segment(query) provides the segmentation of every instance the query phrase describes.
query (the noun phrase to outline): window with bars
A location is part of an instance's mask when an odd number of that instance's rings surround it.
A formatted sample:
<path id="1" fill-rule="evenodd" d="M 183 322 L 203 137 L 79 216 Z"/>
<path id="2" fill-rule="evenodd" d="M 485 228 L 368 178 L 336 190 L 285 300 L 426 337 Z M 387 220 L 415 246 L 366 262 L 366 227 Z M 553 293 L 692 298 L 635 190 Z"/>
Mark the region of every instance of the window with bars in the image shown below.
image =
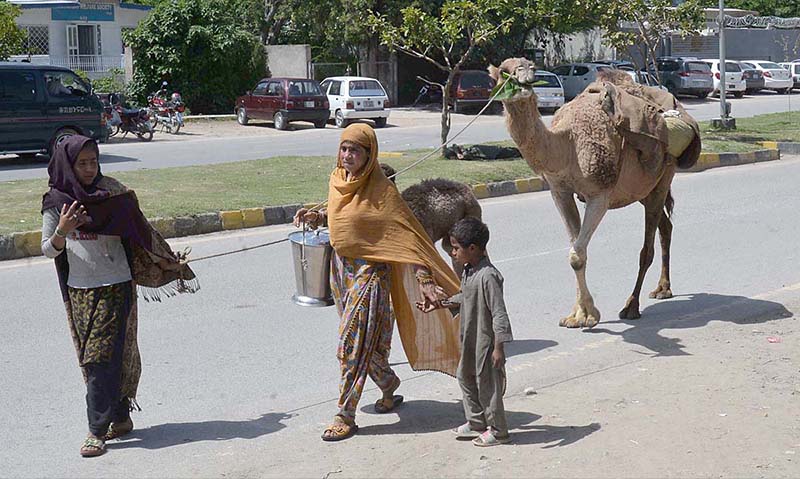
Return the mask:
<path id="1" fill-rule="evenodd" d="M 25 44 L 25 53 L 32 55 L 49 55 L 49 27 L 46 25 L 29 25 L 20 27 L 27 32 L 27 38 Z"/>

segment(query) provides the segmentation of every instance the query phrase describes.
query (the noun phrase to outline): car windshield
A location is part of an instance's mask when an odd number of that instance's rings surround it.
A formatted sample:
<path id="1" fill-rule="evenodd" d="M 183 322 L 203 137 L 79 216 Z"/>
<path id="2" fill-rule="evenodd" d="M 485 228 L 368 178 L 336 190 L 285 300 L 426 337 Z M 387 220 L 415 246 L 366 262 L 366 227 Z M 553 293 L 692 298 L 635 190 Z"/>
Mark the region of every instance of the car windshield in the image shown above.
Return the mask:
<path id="1" fill-rule="evenodd" d="M 711 71 L 709 65 L 703 62 L 687 62 L 687 70 L 691 73 L 705 73 Z"/>
<path id="2" fill-rule="evenodd" d="M 778 64 L 771 62 L 760 62 L 759 64 L 762 68 L 767 69 L 783 69 Z"/>
<path id="3" fill-rule="evenodd" d="M 725 66 L 727 72 L 740 72 L 741 70 L 740 66 L 736 63 L 731 62 L 727 62 L 726 61 Z"/>
<path id="4" fill-rule="evenodd" d="M 379 82 L 375 80 L 351 80 L 349 83 L 349 95 L 355 97 L 378 96 L 385 96 L 385 92 Z"/>
<path id="5" fill-rule="evenodd" d="M 462 89 L 475 88 L 484 88 L 491 89 L 492 87 L 491 79 L 486 73 L 485 75 L 475 73 L 477 74 L 466 74 L 462 76 L 460 82 L 460 86 Z"/>
<path id="6" fill-rule="evenodd" d="M 294 81 L 289 81 L 288 91 L 290 97 L 297 96 L 303 96 L 322 95 L 318 85 L 315 81 L 307 80 L 296 80 Z"/>
<path id="7" fill-rule="evenodd" d="M 553 75 L 541 74 L 536 74 L 534 78 L 533 86 L 537 88 L 560 88 L 561 86 L 558 80 L 557 76 Z"/>

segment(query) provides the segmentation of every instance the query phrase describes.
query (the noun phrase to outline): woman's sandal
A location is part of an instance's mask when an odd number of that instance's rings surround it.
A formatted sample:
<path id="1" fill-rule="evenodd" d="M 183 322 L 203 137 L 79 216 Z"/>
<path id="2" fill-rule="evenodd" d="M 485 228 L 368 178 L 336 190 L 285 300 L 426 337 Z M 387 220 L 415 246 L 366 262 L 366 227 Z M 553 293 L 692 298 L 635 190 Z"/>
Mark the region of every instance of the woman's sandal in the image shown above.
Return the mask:
<path id="1" fill-rule="evenodd" d="M 104 440 L 92 436 L 88 436 L 85 440 L 82 445 L 80 451 L 80 455 L 83 457 L 94 457 L 102 455 L 105 451 L 105 444 Z"/>
<path id="2" fill-rule="evenodd" d="M 110 425 L 107 432 L 103 439 L 107 441 L 121 437 L 129 433 L 133 430 L 134 426 L 131 418 L 128 418 L 126 421 L 114 423 L 113 421 Z"/>
<path id="3" fill-rule="evenodd" d="M 502 436 L 497 436 L 495 431 L 489 427 L 485 432 L 482 433 L 476 438 L 472 441 L 475 446 L 482 447 L 487 447 L 510 443 L 511 439 L 510 435 Z"/>
<path id="4" fill-rule="evenodd" d="M 354 423 L 349 423 L 341 416 L 336 415 L 333 422 L 328 428 L 326 428 L 321 437 L 323 441 L 331 442 L 343 440 L 353 436 L 358 430 L 358 426 Z"/>
<path id="5" fill-rule="evenodd" d="M 404 399 L 402 395 L 394 395 L 391 399 L 387 398 L 382 398 L 377 400 L 374 407 L 376 413 L 383 414 L 388 413 L 392 411 L 398 406 L 403 403 Z"/>

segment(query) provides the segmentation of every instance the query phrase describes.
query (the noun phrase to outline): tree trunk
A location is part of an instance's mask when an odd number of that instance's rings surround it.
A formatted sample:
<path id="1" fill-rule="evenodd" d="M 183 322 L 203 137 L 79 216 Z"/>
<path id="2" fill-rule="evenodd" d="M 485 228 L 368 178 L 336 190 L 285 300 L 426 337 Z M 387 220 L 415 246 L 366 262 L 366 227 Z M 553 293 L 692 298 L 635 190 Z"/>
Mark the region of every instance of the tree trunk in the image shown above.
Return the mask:
<path id="1" fill-rule="evenodd" d="M 455 70 L 451 70 L 448 75 L 448 77 L 443 89 L 442 96 L 442 106 L 441 129 L 441 144 L 446 146 L 451 124 L 449 104 L 451 86 L 455 75 L 457 71 Z"/>

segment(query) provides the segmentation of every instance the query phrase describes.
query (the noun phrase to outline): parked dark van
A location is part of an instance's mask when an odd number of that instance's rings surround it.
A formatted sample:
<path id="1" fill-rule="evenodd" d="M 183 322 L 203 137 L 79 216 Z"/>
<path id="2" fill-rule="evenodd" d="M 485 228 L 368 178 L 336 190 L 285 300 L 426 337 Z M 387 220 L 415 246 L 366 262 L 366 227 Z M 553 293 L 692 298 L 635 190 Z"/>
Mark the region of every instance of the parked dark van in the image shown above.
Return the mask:
<path id="1" fill-rule="evenodd" d="M 91 87 L 72 71 L 66 68 L 46 65 L 35 65 L 23 62 L 0 62 L 0 154 L 14 153 L 23 156 L 33 157 L 38 153 L 51 153 L 55 146 L 66 137 L 76 134 L 81 134 L 98 140 L 103 139 L 106 130 L 102 116 L 103 107 L 99 99 L 92 94 Z"/>

